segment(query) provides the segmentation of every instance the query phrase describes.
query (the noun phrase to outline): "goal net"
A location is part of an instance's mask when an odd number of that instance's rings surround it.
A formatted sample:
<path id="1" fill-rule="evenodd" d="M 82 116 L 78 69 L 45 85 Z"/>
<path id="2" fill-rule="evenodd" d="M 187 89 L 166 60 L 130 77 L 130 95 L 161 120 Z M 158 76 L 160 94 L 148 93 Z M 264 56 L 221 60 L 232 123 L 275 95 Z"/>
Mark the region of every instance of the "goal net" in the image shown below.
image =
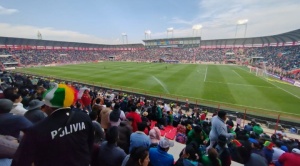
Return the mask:
<path id="1" fill-rule="evenodd" d="M 256 67 L 250 67 L 250 72 L 256 75 L 257 76 L 258 76 L 262 77 L 267 78 L 267 73 L 266 69 L 262 68 L 263 69 Z"/>

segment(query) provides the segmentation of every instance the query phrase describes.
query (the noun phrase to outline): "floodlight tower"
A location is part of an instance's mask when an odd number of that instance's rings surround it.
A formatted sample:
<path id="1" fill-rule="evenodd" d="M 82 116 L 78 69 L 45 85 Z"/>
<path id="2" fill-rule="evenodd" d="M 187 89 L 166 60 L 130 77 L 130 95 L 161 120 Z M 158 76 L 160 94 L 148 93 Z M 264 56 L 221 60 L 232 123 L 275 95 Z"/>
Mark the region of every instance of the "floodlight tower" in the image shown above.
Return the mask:
<path id="1" fill-rule="evenodd" d="M 167 29 L 167 37 L 168 39 L 168 35 L 170 32 L 172 36 L 170 37 L 174 38 L 173 37 L 174 28 L 172 27 L 168 28 Z"/>
<path id="2" fill-rule="evenodd" d="M 200 37 L 202 34 L 202 27 L 204 27 L 200 24 L 197 24 L 192 27 L 193 31 L 193 36 L 197 36 L 197 33 L 200 29 Z"/>
<path id="3" fill-rule="evenodd" d="M 246 19 L 241 19 L 243 20 L 238 20 L 236 25 L 235 38 L 236 38 L 238 27 L 238 26 L 245 25 L 244 37 L 246 37 L 247 26 L 248 20 Z"/>
<path id="4" fill-rule="evenodd" d="M 122 33 L 122 38 L 123 44 L 129 44 L 128 43 L 128 37 L 126 33 Z M 126 42 L 127 43 L 125 43 L 125 42 Z"/>
<path id="5" fill-rule="evenodd" d="M 38 40 L 42 40 L 42 35 L 38 30 L 37 36 Z"/>
<path id="6" fill-rule="evenodd" d="M 143 33 L 145 33 L 145 39 L 151 39 L 151 31 L 149 30 L 147 30 Z"/>

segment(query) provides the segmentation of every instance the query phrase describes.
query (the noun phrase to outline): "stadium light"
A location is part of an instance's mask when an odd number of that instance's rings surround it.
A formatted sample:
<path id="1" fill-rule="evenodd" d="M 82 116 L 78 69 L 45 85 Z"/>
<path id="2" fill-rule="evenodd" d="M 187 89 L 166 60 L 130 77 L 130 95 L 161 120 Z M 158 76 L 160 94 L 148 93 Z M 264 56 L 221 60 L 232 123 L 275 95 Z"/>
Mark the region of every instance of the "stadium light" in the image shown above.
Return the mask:
<path id="1" fill-rule="evenodd" d="M 143 33 L 145 33 L 145 39 L 148 39 L 146 38 L 150 39 L 151 37 L 151 31 L 149 30 L 147 30 Z"/>
<path id="2" fill-rule="evenodd" d="M 170 31 L 172 35 L 172 39 L 173 37 L 174 28 L 172 27 L 168 28 L 167 29 L 167 37 L 168 39 L 168 34 Z"/>
<path id="3" fill-rule="evenodd" d="M 249 21 L 246 19 L 242 19 L 244 20 L 239 20 L 238 19 L 237 24 L 241 25 L 244 24 L 245 24 Z"/>
<path id="4" fill-rule="evenodd" d="M 245 25 L 244 37 L 246 37 L 247 26 L 248 20 L 249 19 L 240 19 L 242 20 L 238 20 L 236 25 L 236 29 L 235 36 L 236 38 L 238 27 L 238 26 L 243 25 Z"/>
<path id="5" fill-rule="evenodd" d="M 124 45 L 125 43 L 124 41 L 126 40 L 126 44 L 128 44 L 128 37 L 126 33 L 122 33 L 122 40 Z"/>
<path id="6" fill-rule="evenodd" d="M 195 31 L 197 36 L 197 31 L 201 30 L 200 31 L 200 37 L 202 34 L 202 27 L 204 27 L 200 24 L 197 24 L 192 27 L 193 31 L 193 35 L 194 37 Z"/>

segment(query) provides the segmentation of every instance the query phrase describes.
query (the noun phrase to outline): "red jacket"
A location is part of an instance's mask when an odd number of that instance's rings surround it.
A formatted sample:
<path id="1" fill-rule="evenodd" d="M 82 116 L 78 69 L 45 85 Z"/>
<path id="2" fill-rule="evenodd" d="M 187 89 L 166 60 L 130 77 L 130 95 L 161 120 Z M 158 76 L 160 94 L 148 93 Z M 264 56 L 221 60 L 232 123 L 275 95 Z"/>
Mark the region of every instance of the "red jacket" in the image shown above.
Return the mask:
<path id="1" fill-rule="evenodd" d="M 142 122 L 141 118 L 139 114 L 135 112 L 129 112 L 126 116 L 126 118 L 131 117 L 133 120 L 132 124 L 133 132 L 137 131 L 138 130 L 137 127 L 137 123 Z"/>
<path id="2" fill-rule="evenodd" d="M 83 94 L 81 98 L 81 101 L 83 105 L 83 107 L 87 106 L 91 104 L 91 99 L 89 94 Z"/>
<path id="3" fill-rule="evenodd" d="M 284 153 L 279 157 L 278 161 L 283 165 L 281 166 L 294 166 L 300 163 L 300 156 L 299 154 L 291 153 Z"/>

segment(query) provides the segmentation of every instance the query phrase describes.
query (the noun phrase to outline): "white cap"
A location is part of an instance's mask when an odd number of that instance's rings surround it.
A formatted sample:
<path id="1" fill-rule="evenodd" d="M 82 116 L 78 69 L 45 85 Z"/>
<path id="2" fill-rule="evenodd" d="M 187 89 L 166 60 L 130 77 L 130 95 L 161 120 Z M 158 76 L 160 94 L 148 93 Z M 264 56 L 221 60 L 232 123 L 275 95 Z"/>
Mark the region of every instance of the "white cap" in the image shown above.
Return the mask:
<path id="1" fill-rule="evenodd" d="M 173 147 L 174 146 L 174 142 L 169 140 L 170 139 L 165 138 L 161 138 L 163 139 L 160 139 L 159 146 L 162 148 L 166 148 Z"/>

